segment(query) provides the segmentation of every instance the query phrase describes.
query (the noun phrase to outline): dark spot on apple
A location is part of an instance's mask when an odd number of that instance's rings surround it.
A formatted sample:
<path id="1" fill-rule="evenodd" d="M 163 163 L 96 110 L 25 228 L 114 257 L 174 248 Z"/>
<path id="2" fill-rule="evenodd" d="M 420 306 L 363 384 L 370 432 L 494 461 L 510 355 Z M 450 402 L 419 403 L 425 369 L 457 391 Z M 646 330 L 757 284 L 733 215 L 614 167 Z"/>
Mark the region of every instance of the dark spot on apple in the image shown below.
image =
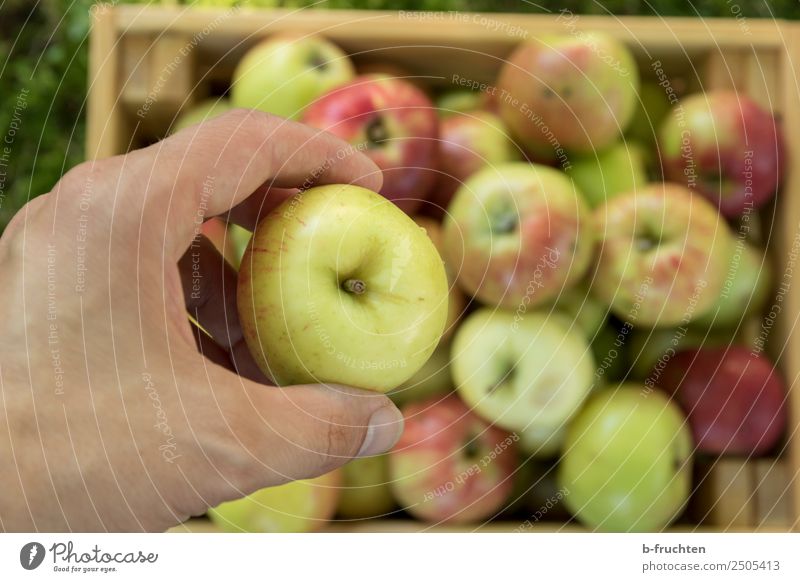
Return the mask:
<path id="1" fill-rule="evenodd" d="M 388 132 L 382 116 L 378 115 L 373 118 L 368 124 L 365 129 L 367 141 L 367 145 L 370 149 L 380 147 L 388 138 Z"/>
<path id="2" fill-rule="evenodd" d="M 314 52 L 311 56 L 309 61 L 312 68 L 319 70 L 324 72 L 329 65 L 329 61 L 319 52 Z"/>
<path id="3" fill-rule="evenodd" d="M 487 388 L 487 394 L 493 394 L 497 390 L 502 387 L 507 385 L 511 379 L 513 379 L 515 372 L 516 372 L 514 363 L 510 363 L 506 365 L 506 369 L 503 375 L 497 382 Z"/>
<path id="4" fill-rule="evenodd" d="M 469 459 L 473 459 L 479 457 L 480 455 L 479 443 L 478 442 L 477 435 L 472 435 L 466 443 L 463 449 L 465 456 Z"/>
<path id="5" fill-rule="evenodd" d="M 646 230 L 636 236 L 634 243 L 637 250 L 641 252 L 646 252 L 659 246 L 662 241 L 660 234 L 650 230 Z"/>
<path id="6" fill-rule="evenodd" d="M 492 231 L 496 234 L 509 234 L 515 231 L 518 225 L 518 220 L 515 212 L 504 212 L 495 216 L 492 227 Z"/>
<path id="7" fill-rule="evenodd" d="M 572 88 L 569 86 L 567 86 L 562 89 L 561 94 L 561 95 L 564 100 L 568 99 L 572 96 L 573 92 Z"/>
<path id="8" fill-rule="evenodd" d="M 543 90 L 543 94 L 544 98 L 549 100 L 550 99 L 554 98 L 557 94 L 549 87 L 545 87 Z"/>

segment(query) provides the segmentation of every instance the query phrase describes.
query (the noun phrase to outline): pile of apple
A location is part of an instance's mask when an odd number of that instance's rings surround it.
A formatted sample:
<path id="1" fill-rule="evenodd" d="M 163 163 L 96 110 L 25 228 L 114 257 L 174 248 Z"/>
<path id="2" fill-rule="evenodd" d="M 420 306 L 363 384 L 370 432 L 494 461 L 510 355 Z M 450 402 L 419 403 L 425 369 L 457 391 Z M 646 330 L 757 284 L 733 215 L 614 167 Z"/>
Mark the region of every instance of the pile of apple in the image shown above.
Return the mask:
<path id="1" fill-rule="evenodd" d="M 780 185 L 783 141 L 773 116 L 742 93 L 715 91 L 678 97 L 665 74 L 656 82 L 641 81 L 634 57 L 624 45 L 605 35 L 583 33 L 526 40 L 505 60 L 493 85 L 454 75 L 450 89 L 432 97 L 413 75 L 393 65 L 372 63 L 359 70 L 345 53 L 321 37 L 276 35 L 251 49 L 236 68 L 229 100 L 204 105 L 179 123 L 190 124 L 233 106 L 261 109 L 331 132 L 370 157 L 384 173 L 382 197 L 346 185 L 312 189 L 287 202 L 261 223 L 241 266 L 239 301 L 248 344 L 262 369 L 280 385 L 309 381 L 340 382 L 389 393 L 405 414 L 405 433 L 391 454 L 356 461 L 321 479 L 264 491 L 212 511 L 217 522 L 234 529 L 263 531 L 315 529 L 337 513 L 344 520 L 407 514 L 432 523 L 478 523 L 504 516 L 529 525 L 541 519 L 576 518 L 589 528 L 616 531 L 661 530 L 681 515 L 693 489 L 693 457 L 777 453 L 786 427 L 786 385 L 752 330 L 771 301 L 780 301 L 765 252 L 756 244 L 758 209 L 771 201 Z M 339 301 L 330 301 L 308 311 L 318 289 L 329 284 Z M 365 256 L 382 265 L 367 268 Z"/>

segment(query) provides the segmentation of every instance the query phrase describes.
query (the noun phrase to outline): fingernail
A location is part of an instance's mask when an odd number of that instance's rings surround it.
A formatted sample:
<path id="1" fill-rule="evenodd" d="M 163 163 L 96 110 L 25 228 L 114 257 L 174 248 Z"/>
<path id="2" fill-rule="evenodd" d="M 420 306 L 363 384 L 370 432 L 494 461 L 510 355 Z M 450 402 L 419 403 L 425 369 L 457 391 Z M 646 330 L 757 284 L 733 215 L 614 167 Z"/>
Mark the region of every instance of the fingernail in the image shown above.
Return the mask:
<path id="1" fill-rule="evenodd" d="M 356 456 L 361 457 L 377 455 L 389 451 L 396 443 L 403 431 L 404 423 L 401 413 L 393 406 L 383 406 L 375 411 L 370 417 L 364 441 Z"/>

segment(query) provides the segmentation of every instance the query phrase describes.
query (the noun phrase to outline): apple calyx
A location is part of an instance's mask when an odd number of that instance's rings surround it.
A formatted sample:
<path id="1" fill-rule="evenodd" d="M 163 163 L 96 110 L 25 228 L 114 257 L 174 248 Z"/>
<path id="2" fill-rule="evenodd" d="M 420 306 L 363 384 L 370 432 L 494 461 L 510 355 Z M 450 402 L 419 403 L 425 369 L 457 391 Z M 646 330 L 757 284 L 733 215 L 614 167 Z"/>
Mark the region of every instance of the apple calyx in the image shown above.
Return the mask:
<path id="1" fill-rule="evenodd" d="M 388 131 L 386 127 L 382 116 L 378 115 L 373 118 L 368 124 L 365 129 L 368 147 L 371 149 L 382 146 L 384 142 L 388 140 Z"/>
<path id="2" fill-rule="evenodd" d="M 346 279 L 342 284 L 342 288 L 349 293 L 357 295 L 361 295 L 365 293 L 367 288 L 366 283 L 359 279 Z"/>
<path id="3" fill-rule="evenodd" d="M 487 394 L 492 394 L 499 389 L 504 386 L 510 383 L 516 372 L 516 366 L 513 364 L 509 364 L 506 370 L 499 380 L 492 385 L 488 387 Z"/>
<path id="4" fill-rule="evenodd" d="M 320 51 L 314 51 L 311 55 L 309 61 L 312 68 L 321 71 L 325 71 L 330 63 Z"/>

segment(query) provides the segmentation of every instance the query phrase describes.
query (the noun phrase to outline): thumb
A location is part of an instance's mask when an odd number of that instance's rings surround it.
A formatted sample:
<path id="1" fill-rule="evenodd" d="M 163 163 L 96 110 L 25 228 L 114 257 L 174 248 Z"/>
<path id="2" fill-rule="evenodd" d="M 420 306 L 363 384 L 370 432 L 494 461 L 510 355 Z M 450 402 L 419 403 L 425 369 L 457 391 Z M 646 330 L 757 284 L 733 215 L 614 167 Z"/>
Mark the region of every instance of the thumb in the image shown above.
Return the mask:
<path id="1" fill-rule="evenodd" d="M 217 493 L 225 499 L 237 498 L 261 488 L 280 484 L 293 480 L 311 478 L 330 472 L 354 458 L 380 454 L 392 448 L 403 432 L 403 417 L 391 401 L 384 395 L 337 385 L 305 385 L 282 387 L 265 386 L 240 377 L 219 366 L 209 366 L 206 370 L 213 388 L 216 411 L 203 411 L 203 455 L 212 466 L 211 472 L 222 477 L 226 485 Z"/>

